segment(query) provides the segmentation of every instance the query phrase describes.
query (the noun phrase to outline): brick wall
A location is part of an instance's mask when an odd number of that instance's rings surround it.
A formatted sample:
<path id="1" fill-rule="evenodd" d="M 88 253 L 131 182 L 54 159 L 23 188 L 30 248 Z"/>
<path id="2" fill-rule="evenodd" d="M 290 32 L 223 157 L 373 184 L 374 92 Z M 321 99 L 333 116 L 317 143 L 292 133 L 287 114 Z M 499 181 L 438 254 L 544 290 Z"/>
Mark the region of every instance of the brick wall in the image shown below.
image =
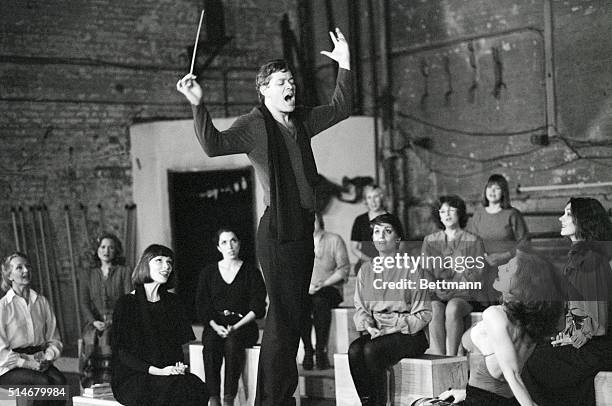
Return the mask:
<path id="1" fill-rule="evenodd" d="M 132 183 L 128 129 L 132 123 L 143 120 L 188 118 L 192 114 L 185 100 L 175 89 L 176 80 L 189 71 L 191 56 L 186 49 L 193 44 L 202 1 L 147 0 L 132 2 L 110 0 L 80 1 L 51 0 L 43 2 L 15 1 L 3 3 L 0 30 L 0 222 L 0 252 L 4 255 L 15 248 L 11 220 L 11 207 L 24 209 L 29 252 L 33 255 L 33 229 L 29 207 L 44 204 L 48 207 L 52 235 L 46 238 L 47 248 L 53 255 L 54 273 L 59 281 L 67 342 L 73 345 L 78 334 L 74 315 L 64 206 L 68 204 L 73 218 L 73 241 L 79 274 L 87 269 L 86 252 L 92 248 L 87 240 L 80 204 L 87 208 L 91 238 L 104 228 L 123 236 L 126 212 L 125 205 L 131 202 Z M 226 34 L 234 37 L 207 71 L 202 74 L 206 84 L 206 101 L 216 115 L 235 115 L 247 111 L 256 100 L 253 84 L 254 70 L 262 60 L 281 56 L 280 20 L 286 12 L 295 23 L 294 1 L 285 0 L 260 0 L 256 1 L 224 0 Z M 224 99 L 224 73 L 230 98 Z M 201 52 L 199 63 L 207 57 Z"/>
<path id="2" fill-rule="evenodd" d="M 508 178 L 513 190 L 519 184 L 524 186 L 606 181 L 612 180 L 609 169 L 612 164 L 612 127 L 610 123 L 612 75 L 609 62 L 612 56 L 612 41 L 608 34 L 612 28 L 612 12 L 609 1 L 552 0 L 554 62 L 556 79 L 555 85 L 559 136 L 551 139 L 548 146 L 533 145 L 531 135 L 546 133 L 546 94 L 544 68 L 544 2 L 539 0 L 501 1 L 391 1 L 392 94 L 395 98 L 395 128 L 394 147 L 406 161 L 406 166 L 390 163 L 396 178 L 401 175 L 405 180 L 396 186 L 396 205 L 409 225 L 412 235 L 422 235 L 431 230 L 427 205 L 442 194 L 456 193 L 468 200 L 473 208 L 477 204 L 488 175 L 500 172 Z M 522 210 L 561 210 L 570 195 L 590 195 L 605 200 L 610 196 L 610 187 L 602 188 L 521 194 L 512 193 L 514 205 Z M 427 149 L 423 147 L 423 138 L 430 142 Z"/>

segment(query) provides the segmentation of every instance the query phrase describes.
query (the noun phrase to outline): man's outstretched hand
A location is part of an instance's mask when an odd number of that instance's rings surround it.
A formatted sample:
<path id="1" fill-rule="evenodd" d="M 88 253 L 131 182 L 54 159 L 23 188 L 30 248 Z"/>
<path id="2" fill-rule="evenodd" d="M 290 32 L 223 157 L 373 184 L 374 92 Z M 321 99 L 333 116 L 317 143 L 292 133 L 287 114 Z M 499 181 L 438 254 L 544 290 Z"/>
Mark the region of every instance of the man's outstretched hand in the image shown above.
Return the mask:
<path id="1" fill-rule="evenodd" d="M 350 70 L 350 53 L 348 44 L 344 36 L 339 28 L 335 28 L 335 33 L 331 31 L 329 33 L 334 47 L 331 52 L 327 51 L 321 51 L 321 55 L 322 54 L 338 62 L 340 68 Z"/>
<path id="2" fill-rule="evenodd" d="M 203 94 L 203 90 L 196 80 L 196 76 L 192 74 L 188 74 L 178 81 L 176 87 L 179 92 L 185 95 L 191 104 L 198 106 L 201 103 Z"/>

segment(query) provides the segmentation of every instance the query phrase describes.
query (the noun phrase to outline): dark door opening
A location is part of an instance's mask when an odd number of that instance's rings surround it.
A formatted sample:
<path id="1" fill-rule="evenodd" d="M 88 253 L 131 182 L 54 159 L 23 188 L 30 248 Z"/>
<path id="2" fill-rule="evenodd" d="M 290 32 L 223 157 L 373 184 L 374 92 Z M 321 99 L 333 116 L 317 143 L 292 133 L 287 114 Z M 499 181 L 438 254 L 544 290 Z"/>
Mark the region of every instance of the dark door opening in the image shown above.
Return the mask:
<path id="1" fill-rule="evenodd" d="M 240 257 L 244 260 L 256 265 L 255 254 L 255 199 L 252 167 L 235 170 L 187 172 L 168 171 L 169 203 L 172 239 L 176 257 L 175 266 L 177 273 L 176 291 L 185 303 L 191 320 L 196 320 L 194 303 L 199 274 L 205 265 L 219 261 L 221 257 L 213 240 L 219 228 L 225 226 L 235 229 L 241 241 Z"/>

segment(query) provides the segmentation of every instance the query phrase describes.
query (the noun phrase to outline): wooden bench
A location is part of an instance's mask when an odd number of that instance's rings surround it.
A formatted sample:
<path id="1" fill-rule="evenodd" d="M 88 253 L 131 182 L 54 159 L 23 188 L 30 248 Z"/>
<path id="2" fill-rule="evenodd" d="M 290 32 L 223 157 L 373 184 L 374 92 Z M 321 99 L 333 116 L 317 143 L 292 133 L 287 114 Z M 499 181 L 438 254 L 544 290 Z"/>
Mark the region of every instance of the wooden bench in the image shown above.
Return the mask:
<path id="1" fill-rule="evenodd" d="M 596 375 L 594 379 L 594 383 L 596 398 L 596 406 L 608 406 L 612 405 L 612 371 L 601 371 Z"/>
<path id="2" fill-rule="evenodd" d="M 92 398 L 88 397 L 80 396 L 76 396 L 72 398 L 73 406 L 123 406 L 120 403 L 113 399 Z"/>
<path id="3" fill-rule="evenodd" d="M 457 388 L 466 387 L 468 375 L 468 362 L 465 356 L 446 357 L 446 356 L 424 355 L 418 358 L 404 358 L 391 369 L 391 390 L 392 404 L 402 405 L 409 404 L 422 397 L 435 397 L 450 387 Z M 334 354 L 335 363 L 334 367 L 336 391 L 336 406 L 357 406 L 361 404 L 351 376 L 347 354 Z"/>
<path id="4" fill-rule="evenodd" d="M 235 400 L 235 404 L 250 406 L 254 406 L 256 392 L 258 363 L 260 351 L 260 346 L 255 346 L 246 350 L 246 356 L 244 369 L 239 382 L 237 395 Z M 190 372 L 197 376 L 205 382 L 205 377 L 204 364 L 202 354 L 203 346 L 201 342 L 193 342 L 189 344 L 189 362 Z M 303 379 L 301 379 L 294 394 L 296 401 L 296 406 L 300 406 L 300 403 L 303 384 Z M 221 375 L 221 398 L 223 395 L 224 365 L 222 366 Z"/>
<path id="5" fill-rule="evenodd" d="M 23 398 L 10 398 L 8 389 L 2 388 L 0 386 L 0 406 L 33 406 L 33 401 Z"/>
<path id="6" fill-rule="evenodd" d="M 471 327 L 473 326 L 477 323 L 482 320 L 482 312 L 471 312 L 469 316 L 466 316 L 465 320 L 466 322 L 466 330 Z"/>

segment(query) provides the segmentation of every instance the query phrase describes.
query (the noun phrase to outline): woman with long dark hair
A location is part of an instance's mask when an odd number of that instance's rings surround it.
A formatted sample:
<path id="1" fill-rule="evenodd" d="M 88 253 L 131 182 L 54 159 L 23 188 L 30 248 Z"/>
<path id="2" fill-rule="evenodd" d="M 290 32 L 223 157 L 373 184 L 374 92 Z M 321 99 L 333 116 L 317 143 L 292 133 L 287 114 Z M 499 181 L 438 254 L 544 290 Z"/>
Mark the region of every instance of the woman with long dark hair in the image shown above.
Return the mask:
<path id="1" fill-rule="evenodd" d="M 136 290 L 119 298 L 114 311 L 112 336 L 113 372 L 111 384 L 114 396 L 122 404 L 128 406 L 165 406 L 172 405 L 203 406 L 208 400 L 206 385 L 196 376 L 187 371 L 187 366 L 182 363 L 184 358 L 182 346 L 195 338 L 190 324 L 176 295 L 167 291 L 167 283 L 173 274 L 174 254 L 171 249 L 162 245 L 153 244 L 146 248 L 134 270 L 131 278 Z"/>
<path id="2" fill-rule="evenodd" d="M 565 327 L 551 344 L 541 345 L 527 363 L 525 378 L 541 406 L 551 405 L 595 405 L 594 378 L 599 371 L 612 369 L 612 271 L 609 264 L 610 254 L 609 245 L 612 240 L 612 224 L 606 211 L 598 200 L 591 198 L 571 198 L 565 208 L 563 216 L 559 219 L 561 223 L 561 235 L 571 240 L 572 245 L 568 255 L 568 261 L 563 272 L 568 281 Z"/>
<path id="3" fill-rule="evenodd" d="M 237 392 L 239 379 L 244 366 L 245 349 L 257 343 L 259 332 L 255 319 L 265 316 L 265 306 L 266 292 L 264 283 L 260 270 L 239 258 L 240 242 L 235 231 L 230 228 L 222 228 L 216 232 L 216 243 L 218 251 L 222 254 L 222 259 L 205 267 L 200 275 L 196 298 L 196 307 L 199 320 L 204 324 L 204 330 L 202 335 L 203 353 L 206 381 L 210 397 L 210 406 L 220 406 L 220 371 L 225 358 L 225 372 L 223 405 L 232 406 Z"/>

